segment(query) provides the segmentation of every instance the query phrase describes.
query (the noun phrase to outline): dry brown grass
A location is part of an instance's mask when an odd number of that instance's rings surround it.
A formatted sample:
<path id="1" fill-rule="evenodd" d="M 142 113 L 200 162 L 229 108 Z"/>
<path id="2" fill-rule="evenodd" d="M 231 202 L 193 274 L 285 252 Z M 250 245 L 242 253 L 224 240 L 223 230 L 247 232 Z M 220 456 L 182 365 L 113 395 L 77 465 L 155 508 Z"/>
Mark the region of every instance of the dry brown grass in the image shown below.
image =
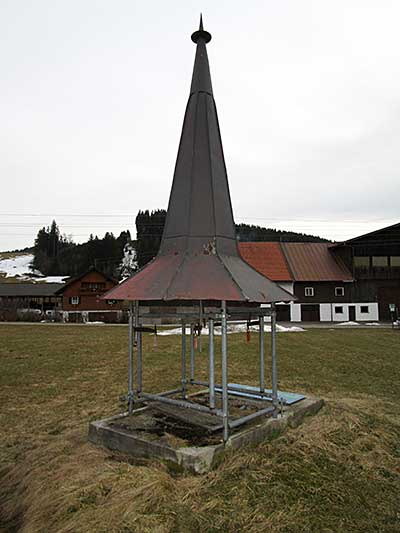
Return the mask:
<path id="1" fill-rule="evenodd" d="M 86 328 L 82 327 L 1 326 L 0 359 L 3 371 L 0 380 L 2 438 L 0 452 L 2 463 L 0 495 L 4 531 L 39 532 L 185 532 L 198 531 L 305 532 L 400 531 L 400 444 L 400 421 L 398 411 L 398 340 L 385 331 L 349 332 L 314 331 L 299 335 L 278 336 L 283 387 L 316 392 L 327 399 L 327 405 L 319 414 L 273 441 L 227 454 L 215 470 L 203 476 L 195 476 L 175 471 L 156 461 L 131 461 L 87 443 L 87 421 L 115 412 L 118 396 L 125 389 L 126 329 L 121 327 Z M 156 389 L 163 383 L 168 388 L 174 384 L 173 373 L 178 371 L 179 361 L 175 361 L 176 338 L 162 337 L 154 350 L 151 339 L 146 339 L 147 366 L 146 381 Z M 236 378 L 248 380 L 253 370 L 251 349 L 255 348 L 256 339 L 249 345 L 244 345 L 242 335 L 229 336 Z M 381 375 L 370 376 L 377 353 L 376 345 L 385 350 L 385 360 L 381 364 Z M 334 343 L 347 346 L 347 353 L 332 364 L 330 352 Z M 206 354 L 199 356 L 200 371 L 204 372 Z"/>

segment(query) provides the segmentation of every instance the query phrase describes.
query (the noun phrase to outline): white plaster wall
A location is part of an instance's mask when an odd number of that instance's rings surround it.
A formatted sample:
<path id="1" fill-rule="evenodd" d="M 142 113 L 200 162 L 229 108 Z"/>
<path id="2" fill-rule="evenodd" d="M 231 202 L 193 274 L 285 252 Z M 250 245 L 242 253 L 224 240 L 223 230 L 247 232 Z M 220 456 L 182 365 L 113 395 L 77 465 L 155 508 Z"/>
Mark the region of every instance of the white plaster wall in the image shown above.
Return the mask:
<path id="1" fill-rule="evenodd" d="M 322 303 L 324 304 L 320 304 L 320 321 L 323 322 L 328 322 L 332 321 L 332 309 L 331 304 L 327 303 Z"/>
<path id="2" fill-rule="evenodd" d="M 332 305 L 331 303 L 332 309 L 332 321 L 343 322 L 348 321 L 349 319 L 348 304 L 342 303 L 333 303 Z M 338 314 L 335 310 L 336 307 L 341 307 L 343 308 L 343 312 Z"/>
<path id="3" fill-rule="evenodd" d="M 356 320 L 359 321 L 375 321 L 379 320 L 379 310 L 377 301 L 372 303 L 355 304 L 356 306 Z M 369 313 L 361 313 L 361 306 L 365 306 L 367 305 L 369 309 Z"/>
<path id="4" fill-rule="evenodd" d="M 293 322 L 300 322 L 301 320 L 301 306 L 302 305 L 291 302 L 290 305 L 290 320 Z"/>
<path id="5" fill-rule="evenodd" d="M 349 306 L 355 306 L 355 321 L 375 321 L 379 320 L 379 311 L 377 302 L 367 302 L 365 303 L 332 303 L 332 321 L 343 322 L 349 320 Z M 361 306 L 368 306 L 370 312 L 366 313 L 361 313 Z M 338 306 L 343 307 L 343 313 L 337 313 L 334 308 Z M 327 304 L 321 304 L 321 306 Z M 322 315 L 321 318 L 322 321 Z"/>

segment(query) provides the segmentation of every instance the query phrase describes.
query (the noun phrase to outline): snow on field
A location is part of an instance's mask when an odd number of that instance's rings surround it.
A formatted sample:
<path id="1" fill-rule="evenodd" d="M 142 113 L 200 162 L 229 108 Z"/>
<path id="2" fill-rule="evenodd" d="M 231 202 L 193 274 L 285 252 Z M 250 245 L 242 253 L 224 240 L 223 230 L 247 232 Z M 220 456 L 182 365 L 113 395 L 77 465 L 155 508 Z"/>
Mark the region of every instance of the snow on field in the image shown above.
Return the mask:
<path id="1" fill-rule="evenodd" d="M 38 281 L 48 283 L 62 283 L 65 281 L 66 277 L 67 276 L 46 276 L 48 277 L 43 277 L 32 279 L 32 281 Z"/>
<path id="2" fill-rule="evenodd" d="M 359 326 L 360 324 L 356 322 L 352 321 L 347 321 L 349 322 L 344 322 L 336 324 L 339 326 Z"/>
<path id="3" fill-rule="evenodd" d="M 30 264 L 33 259 L 33 254 L 26 254 L 24 255 L 20 255 L 10 258 L 0 259 L 0 273 L 4 273 L 6 277 L 13 277 L 18 276 L 31 275 Z"/>
<path id="4" fill-rule="evenodd" d="M 33 254 L 22 254 L 12 257 L 0 259 L 0 274 L 5 274 L 5 277 L 14 277 L 24 281 L 37 281 L 49 283 L 62 283 L 66 276 L 51 276 L 43 277 L 40 272 L 31 270 L 30 265 L 33 259 Z"/>
<path id="5" fill-rule="evenodd" d="M 245 332 L 247 331 L 247 323 L 228 323 L 228 334 L 234 333 Z M 297 326 L 287 327 L 282 326 L 277 323 L 277 332 L 301 332 L 306 331 L 302 328 Z M 162 330 L 156 333 L 159 335 L 164 336 L 167 335 L 176 335 L 181 334 L 182 328 L 173 328 L 175 329 Z M 216 327 L 214 331 L 215 335 L 221 335 L 221 327 Z M 270 332 L 271 330 L 270 325 L 264 325 L 264 332 Z M 208 327 L 202 329 L 202 335 L 208 335 Z M 250 331 L 258 332 L 258 326 L 251 326 Z M 186 328 L 186 333 L 190 335 L 190 328 Z"/>

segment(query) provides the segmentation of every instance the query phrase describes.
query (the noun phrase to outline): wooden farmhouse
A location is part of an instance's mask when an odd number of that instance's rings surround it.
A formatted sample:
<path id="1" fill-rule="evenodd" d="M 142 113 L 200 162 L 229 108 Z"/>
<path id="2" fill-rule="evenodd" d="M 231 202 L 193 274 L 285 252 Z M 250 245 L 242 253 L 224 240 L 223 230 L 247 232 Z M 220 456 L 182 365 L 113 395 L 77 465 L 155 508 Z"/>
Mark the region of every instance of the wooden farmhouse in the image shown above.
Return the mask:
<path id="1" fill-rule="evenodd" d="M 56 293 L 62 296 L 62 306 L 63 320 L 69 322 L 91 322 L 95 321 L 110 322 L 119 322 L 122 318 L 123 302 L 118 302 L 114 300 L 105 300 L 101 298 L 103 294 L 118 285 L 118 281 L 108 276 L 93 267 L 79 276 L 69 279 Z"/>
<path id="2" fill-rule="evenodd" d="M 333 322 L 390 320 L 392 316 L 389 310 L 389 305 L 396 305 L 396 317 L 400 310 L 400 223 L 341 243 L 285 243 L 269 242 L 239 243 L 241 256 L 253 267 L 294 295 L 297 301 L 277 306 L 277 319 L 283 321 L 316 321 Z"/>

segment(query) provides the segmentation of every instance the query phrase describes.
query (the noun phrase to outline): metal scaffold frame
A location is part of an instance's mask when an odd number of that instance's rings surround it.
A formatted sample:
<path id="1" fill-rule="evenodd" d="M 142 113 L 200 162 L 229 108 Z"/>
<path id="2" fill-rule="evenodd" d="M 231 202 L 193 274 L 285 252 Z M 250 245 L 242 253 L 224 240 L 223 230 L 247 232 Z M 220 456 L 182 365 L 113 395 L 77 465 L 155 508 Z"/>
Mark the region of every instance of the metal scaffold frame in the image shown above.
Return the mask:
<path id="1" fill-rule="evenodd" d="M 278 394 L 277 358 L 276 349 L 276 310 L 274 302 L 269 308 L 261 307 L 248 308 L 238 307 L 227 308 L 227 301 L 221 300 L 220 309 L 208 310 L 200 305 L 202 320 L 208 323 L 209 337 L 208 369 L 209 377 L 208 381 L 195 380 L 195 327 L 199 320 L 199 314 L 195 312 L 176 313 L 175 315 L 181 322 L 181 372 L 180 387 L 175 389 L 155 394 L 143 391 L 142 374 L 143 363 L 142 352 L 142 333 L 146 331 L 154 331 L 153 328 L 142 326 L 143 319 L 151 315 L 140 312 L 140 301 L 130 302 L 128 336 L 128 413 L 132 415 L 135 402 L 155 401 L 186 409 L 217 415 L 222 418 L 222 424 L 214 429 L 222 429 L 224 443 L 229 439 L 230 431 L 254 419 L 269 414 L 277 418 L 280 408 Z M 259 383 L 256 389 L 238 385 L 228 385 L 228 319 L 234 320 L 247 315 L 249 321 L 256 316 L 259 332 Z M 249 414 L 233 420 L 229 418 L 229 395 L 242 393 L 249 399 L 270 398 L 272 405 Z M 265 316 L 271 316 L 271 392 L 265 391 Z M 215 384 L 215 350 L 214 333 L 217 324 L 221 326 L 221 384 Z M 188 386 L 200 385 L 207 387 L 209 396 L 208 405 L 204 405 L 190 401 Z M 186 328 L 188 324 L 190 328 L 189 341 L 189 380 L 187 373 L 187 339 Z M 216 394 L 221 394 L 221 409 L 216 408 Z M 136 386 L 134 389 L 134 365 L 136 369 Z M 134 363 L 135 345 L 136 347 L 136 365 Z M 166 317 L 161 312 L 159 317 Z M 151 318 L 157 317 L 153 312 Z M 177 395 L 181 398 L 170 398 Z"/>

